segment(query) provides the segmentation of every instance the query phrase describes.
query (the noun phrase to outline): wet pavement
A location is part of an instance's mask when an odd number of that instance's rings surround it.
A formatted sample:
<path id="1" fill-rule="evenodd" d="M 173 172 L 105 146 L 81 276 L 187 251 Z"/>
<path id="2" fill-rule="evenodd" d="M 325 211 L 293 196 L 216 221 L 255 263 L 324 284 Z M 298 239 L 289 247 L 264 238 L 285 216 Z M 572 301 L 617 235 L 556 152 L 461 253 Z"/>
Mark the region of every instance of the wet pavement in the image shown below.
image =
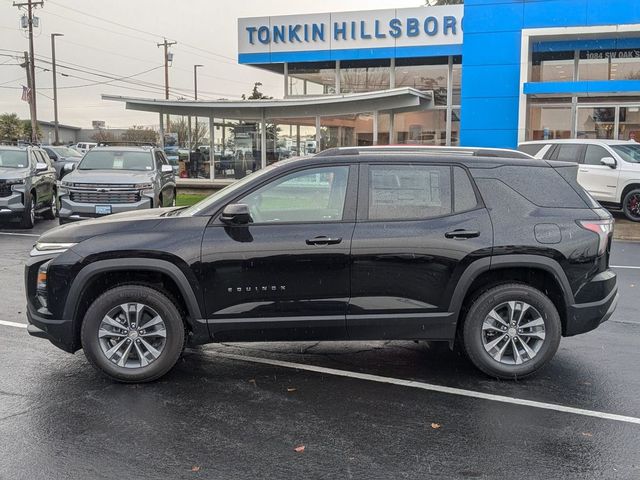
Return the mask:
<path id="1" fill-rule="evenodd" d="M 0 479 L 177 478 L 514 478 L 640 479 L 640 424 L 596 417 L 601 412 L 640 418 L 640 267 L 640 249 L 640 244 L 615 242 L 611 259 L 619 276 L 620 304 L 612 319 L 590 334 L 563 339 L 557 355 L 548 367 L 527 381 L 499 382 L 482 375 L 458 354 L 441 345 L 409 342 L 371 342 L 283 343 L 212 345 L 187 350 L 176 368 L 156 383 L 138 386 L 112 383 L 90 368 L 82 353 L 68 355 L 43 340 L 29 337 L 23 328 L 0 325 Z M 36 237 L 5 235 L 10 232 L 29 233 L 0 228 L 0 320 L 24 324 L 22 265 Z M 597 412 L 592 416 L 418 388 L 425 384 L 463 389 L 468 392 L 510 397 L 518 402 L 530 400 Z M 373 375 L 367 379 L 347 377 L 335 371 Z M 55 223 L 40 222 L 35 231 L 43 231 Z M 411 379 L 415 384 L 392 383 Z M 315 373 L 301 368 L 318 368 Z"/>

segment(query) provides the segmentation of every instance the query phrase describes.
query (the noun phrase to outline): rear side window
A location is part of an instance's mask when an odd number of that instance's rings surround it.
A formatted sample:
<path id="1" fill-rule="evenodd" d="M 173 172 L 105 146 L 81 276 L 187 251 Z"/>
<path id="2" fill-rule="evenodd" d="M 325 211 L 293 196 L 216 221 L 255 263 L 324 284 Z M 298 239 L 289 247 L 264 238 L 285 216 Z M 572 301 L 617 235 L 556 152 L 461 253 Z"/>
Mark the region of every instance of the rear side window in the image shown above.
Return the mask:
<path id="1" fill-rule="evenodd" d="M 542 143 L 543 144 L 525 144 L 519 145 L 518 150 L 522 152 L 526 153 L 532 156 L 534 156 L 547 145 Z"/>
<path id="2" fill-rule="evenodd" d="M 560 161 L 564 161 L 578 163 L 581 149 L 581 145 L 577 144 L 562 144 L 557 147 L 557 152 L 554 159 Z"/>
<path id="3" fill-rule="evenodd" d="M 373 220 L 426 219 L 452 214 L 451 196 L 451 168 L 447 166 L 428 166 L 424 165 L 402 166 L 393 166 L 371 165 L 369 171 L 369 204 L 368 219 Z"/>
<path id="4" fill-rule="evenodd" d="M 478 203 L 476 195 L 468 175 L 466 171 L 460 167 L 453 167 L 454 175 L 454 212 L 463 212 L 476 208 Z"/>

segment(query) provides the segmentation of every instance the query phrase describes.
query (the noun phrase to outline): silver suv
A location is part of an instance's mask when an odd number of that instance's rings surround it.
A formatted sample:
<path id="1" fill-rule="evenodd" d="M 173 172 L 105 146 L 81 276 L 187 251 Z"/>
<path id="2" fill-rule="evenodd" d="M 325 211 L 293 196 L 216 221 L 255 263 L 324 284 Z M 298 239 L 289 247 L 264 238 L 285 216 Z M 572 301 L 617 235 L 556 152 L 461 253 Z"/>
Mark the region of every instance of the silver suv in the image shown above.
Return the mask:
<path id="1" fill-rule="evenodd" d="M 0 220 L 19 220 L 21 228 L 32 228 L 34 224 L 36 213 L 40 214 L 46 219 L 54 219 L 56 215 L 56 206 L 55 199 L 56 179 L 55 170 L 44 150 L 36 146 L 24 146 L 20 147 L 0 145 Z"/>
<path id="2" fill-rule="evenodd" d="M 174 172 L 163 151 L 159 148 L 148 146 L 98 146 L 88 151 L 77 166 L 69 165 L 64 167 L 73 169 L 60 183 L 58 191 L 60 224 L 127 211 L 175 205 L 176 187 Z"/>

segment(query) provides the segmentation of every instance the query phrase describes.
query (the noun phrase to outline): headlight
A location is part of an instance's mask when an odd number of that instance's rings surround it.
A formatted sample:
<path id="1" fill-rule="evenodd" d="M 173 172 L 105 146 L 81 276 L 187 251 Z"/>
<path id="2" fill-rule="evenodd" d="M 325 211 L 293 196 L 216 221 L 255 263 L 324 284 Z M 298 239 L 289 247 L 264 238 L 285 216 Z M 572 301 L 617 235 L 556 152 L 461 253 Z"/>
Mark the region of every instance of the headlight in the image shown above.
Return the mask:
<path id="1" fill-rule="evenodd" d="M 34 249 L 32 249 L 30 256 L 38 256 L 52 254 L 57 254 L 62 253 L 77 244 L 75 243 L 69 243 L 47 242 L 37 242 Z"/>
<path id="2" fill-rule="evenodd" d="M 47 261 L 39 267 L 37 277 L 37 284 L 36 288 L 39 294 L 46 295 L 47 281 L 48 268 L 51 261 Z"/>
<path id="3" fill-rule="evenodd" d="M 19 179 L 10 179 L 6 180 L 6 184 L 13 185 L 18 185 L 23 184 L 25 183 L 25 179 L 23 178 Z"/>

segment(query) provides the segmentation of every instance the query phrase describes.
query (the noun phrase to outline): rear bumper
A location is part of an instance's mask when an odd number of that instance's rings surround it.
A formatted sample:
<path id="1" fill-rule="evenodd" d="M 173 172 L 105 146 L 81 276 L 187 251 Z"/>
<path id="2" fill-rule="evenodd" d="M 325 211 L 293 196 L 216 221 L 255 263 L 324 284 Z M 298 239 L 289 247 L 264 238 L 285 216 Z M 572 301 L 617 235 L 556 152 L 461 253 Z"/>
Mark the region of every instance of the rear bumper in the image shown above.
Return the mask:
<path id="1" fill-rule="evenodd" d="M 612 271 L 608 270 L 594 277 L 591 283 L 592 291 L 596 291 L 600 292 L 599 299 L 586 303 L 573 304 L 568 307 L 568 314 L 564 332 L 564 336 L 571 336 L 587 332 L 593 330 L 611 317 L 617 305 L 619 296 L 618 292 L 616 275 Z"/>

